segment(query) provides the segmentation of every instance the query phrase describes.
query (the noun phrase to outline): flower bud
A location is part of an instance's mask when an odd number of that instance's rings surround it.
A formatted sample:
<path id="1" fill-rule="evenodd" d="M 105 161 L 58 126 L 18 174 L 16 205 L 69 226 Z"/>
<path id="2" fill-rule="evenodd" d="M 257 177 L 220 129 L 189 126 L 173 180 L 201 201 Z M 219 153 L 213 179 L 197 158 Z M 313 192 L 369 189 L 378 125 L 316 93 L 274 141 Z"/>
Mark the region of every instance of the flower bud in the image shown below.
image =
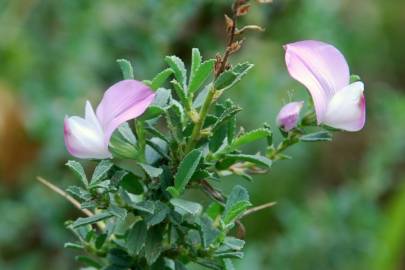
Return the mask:
<path id="1" fill-rule="evenodd" d="M 298 121 L 299 115 L 304 103 L 303 101 L 299 101 L 295 102 L 292 102 L 285 105 L 284 105 L 280 111 L 277 116 L 277 123 L 280 128 L 287 132 L 296 127 Z"/>

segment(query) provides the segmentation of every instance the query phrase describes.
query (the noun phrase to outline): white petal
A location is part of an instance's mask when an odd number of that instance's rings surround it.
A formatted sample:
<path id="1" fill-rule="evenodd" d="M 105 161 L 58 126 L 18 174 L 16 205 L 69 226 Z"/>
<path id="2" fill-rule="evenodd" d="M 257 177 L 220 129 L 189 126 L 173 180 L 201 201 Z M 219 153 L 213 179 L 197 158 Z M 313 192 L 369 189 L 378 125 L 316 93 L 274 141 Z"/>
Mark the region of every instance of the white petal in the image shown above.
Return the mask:
<path id="1" fill-rule="evenodd" d="M 324 119 L 322 123 L 332 127 L 348 131 L 357 131 L 363 128 L 365 121 L 365 103 L 363 94 L 364 88 L 364 84 L 361 82 L 356 82 L 349 85 L 336 93 L 328 104 L 326 113 Z"/>
<path id="2" fill-rule="evenodd" d="M 65 143 L 68 150 L 75 157 L 87 159 L 99 159 L 110 158 L 111 154 L 108 150 L 108 144 L 106 145 L 104 138 L 104 133 L 90 103 L 86 102 L 86 109 L 85 118 L 74 116 L 65 119 Z"/>

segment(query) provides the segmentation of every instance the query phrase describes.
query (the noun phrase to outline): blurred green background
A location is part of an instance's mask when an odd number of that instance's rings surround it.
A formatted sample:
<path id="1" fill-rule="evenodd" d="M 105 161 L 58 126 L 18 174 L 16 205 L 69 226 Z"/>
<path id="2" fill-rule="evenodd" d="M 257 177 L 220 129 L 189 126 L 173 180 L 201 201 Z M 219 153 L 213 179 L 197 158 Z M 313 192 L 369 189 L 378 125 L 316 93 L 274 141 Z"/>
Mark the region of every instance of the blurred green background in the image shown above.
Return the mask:
<path id="1" fill-rule="evenodd" d="M 251 12 L 242 22 L 261 24 L 266 30 L 264 34 L 250 33 L 242 50 L 232 61 L 248 60 L 257 65 L 241 84 L 228 94 L 244 107 L 239 123 L 250 129 L 267 122 L 274 126 L 275 115 L 282 105 L 291 99 L 308 98 L 306 90 L 288 76 L 283 59 L 282 44 L 303 39 L 316 39 L 332 43 L 344 53 L 353 73 L 360 75 L 366 85 L 367 123 L 363 131 L 356 133 L 337 133 L 332 143 L 302 144 L 292 148 L 290 153 L 295 159 L 276 163 L 270 175 L 258 177 L 251 183 L 229 178 L 224 180 L 226 186 L 242 183 L 249 188 L 254 205 L 277 200 L 277 206 L 245 219 L 248 239 L 246 259 L 236 263 L 238 270 L 286 269 L 291 270 L 321 269 L 392 270 L 405 269 L 405 29 L 405 2 L 401 0 L 276 0 L 270 5 L 254 5 Z M 41 175 L 62 187 L 75 183 L 64 164 L 69 157 L 64 147 L 62 127 L 65 114 L 82 114 L 85 100 L 97 102 L 106 88 L 122 77 L 114 59 L 127 58 L 134 62 L 137 79 L 149 79 L 164 67 L 163 56 L 174 53 L 188 61 L 192 47 L 199 47 L 206 57 L 213 57 L 217 51 L 223 51 L 223 15 L 229 8 L 230 0 L 129 0 L 117 1 L 97 0 L 0 0 L 0 270 L 77 269 L 73 252 L 63 249 L 63 242 L 73 238 L 62 223 L 81 214 L 61 198 L 34 181 L 36 175 Z"/>

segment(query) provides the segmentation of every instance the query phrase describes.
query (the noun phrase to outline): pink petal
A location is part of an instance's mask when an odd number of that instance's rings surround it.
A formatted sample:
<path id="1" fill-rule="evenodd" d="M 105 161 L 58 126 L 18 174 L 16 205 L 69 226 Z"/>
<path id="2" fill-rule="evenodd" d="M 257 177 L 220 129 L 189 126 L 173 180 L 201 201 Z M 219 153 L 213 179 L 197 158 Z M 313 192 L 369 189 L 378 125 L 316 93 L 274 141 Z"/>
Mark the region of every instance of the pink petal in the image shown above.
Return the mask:
<path id="1" fill-rule="evenodd" d="M 141 82 L 134 80 L 123 80 L 110 87 L 105 93 L 96 111 L 97 116 L 105 133 L 105 141 L 108 143 L 112 134 L 117 127 L 128 120 L 136 118 L 144 113 L 155 97 L 155 93 L 147 86 Z"/>
<path id="2" fill-rule="evenodd" d="M 309 40 L 287 44 L 285 47 L 286 51 L 285 59 L 288 70 L 291 76 L 306 86 L 313 98 L 318 124 L 322 122 L 325 114 L 327 105 L 329 101 L 335 93 L 349 84 L 350 76 L 348 65 L 343 55 L 332 45 L 318 41 Z"/>
<path id="3" fill-rule="evenodd" d="M 285 105 L 284 105 L 280 111 L 277 116 L 277 124 L 283 129 L 287 132 L 296 127 L 298 121 L 299 115 L 304 103 L 303 101 L 300 101 L 296 102 L 292 102 Z"/>

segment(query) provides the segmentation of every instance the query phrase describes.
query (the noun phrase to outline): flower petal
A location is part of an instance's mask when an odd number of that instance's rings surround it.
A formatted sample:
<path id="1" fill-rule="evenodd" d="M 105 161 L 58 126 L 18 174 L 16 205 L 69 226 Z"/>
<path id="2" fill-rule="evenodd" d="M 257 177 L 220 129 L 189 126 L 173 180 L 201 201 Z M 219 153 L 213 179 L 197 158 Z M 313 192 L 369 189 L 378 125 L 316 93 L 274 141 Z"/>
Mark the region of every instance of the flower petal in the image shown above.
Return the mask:
<path id="1" fill-rule="evenodd" d="M 364 84 L 361 82 L 356 82 L 349 85 L 335 94 L 328 105 L 327 111 L 325 116 L 324 123 L 325 124 L 335 128 L 342 129 L 348 131 L 358 131 L 362 129 L 365 123 L 365 99 L 363 94 L 364 88 Z"/>
<path id="2" fill-rule="evenodd" d="M 105 143 L 104 138 L 104 133 L 90 103 L 87 100 L 86 105 L 85 119 L 77 116 L 65 117 L 64 124 L 64 138 L 66 147 L 70 154 L 78 158 L 89 159 L 101 159 L 110 158 L 111 154 L 108 150 L 108 144 Z"/>
<path id="3" fill-rule="evenodd" d="M 277 116 L 277 124 L 287 132 L 296 127 L 298 120 L 299 114 L 303 106 L 304 102 L 305 101 L 299 101 L 295 102 L 292 102 L 285 105 L 284 105 L 280 111 Z"/>
<path id="4" fill-rule="evenodd" d="M 349 84 L 350 76 L 348 65 L 343 55 L 332 45 L 318 41 L 309 40 L 287 44 L 285 47 L 286 51 L 285 59 L 288 70 L 291 76 L 306 86 L 312 96 L 317 116 L 318 124 L 321 123 L 326 112 L 326 105 L 335 93 Z"/>
<path id="5" fill-rule="evenodd" d="M 154 98 L 155 94 L 150 88 L 141 82 L 134 80 L 123 80 L 110 87 L 105 93 L 102 100 L 97 108 L 96 113 L 105 134 L 104 139 L 108 143 L 112 134 L 117 127 L 128 120 L 136 118 L 142 114 L 143 114 Z"/>

